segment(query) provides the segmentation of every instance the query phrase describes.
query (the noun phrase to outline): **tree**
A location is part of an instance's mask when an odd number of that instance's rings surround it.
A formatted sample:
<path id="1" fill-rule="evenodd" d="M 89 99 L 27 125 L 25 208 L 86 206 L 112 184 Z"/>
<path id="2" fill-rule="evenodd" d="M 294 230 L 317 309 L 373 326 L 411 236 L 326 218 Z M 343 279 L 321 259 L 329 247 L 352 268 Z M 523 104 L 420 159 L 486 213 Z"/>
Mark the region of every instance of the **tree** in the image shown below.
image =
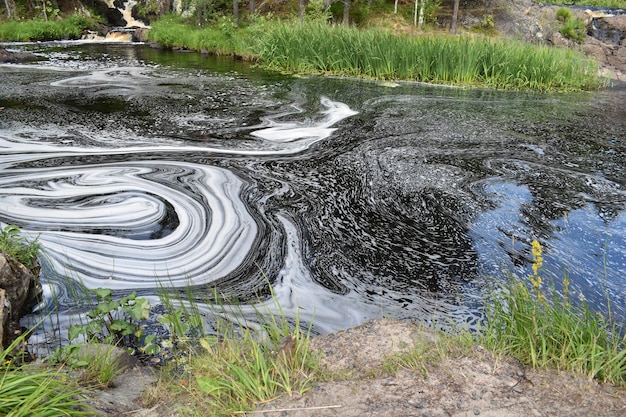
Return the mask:
<path id="1" fill-rule="evenodd" d="M 7 18 L 10 19 L 15 18 L 15 4 L 14 0 L 4 0 Z"/>
<path id="2" fill-rule="evenodd" d="M 236 26 L 239 26 L 239 4 L 238 0 L 233 0 L 233 16 L 234 22 Z"/>
<path id="3" fill-rule="evenodd" d="M 249 8 L 250 14 L 254 14 L 256 10 L 255 7 L 255 0 L 250 0 L 249 3 Z"/>
<path id="4" fill-rule="evenodd" d="M 303 22 L 306 6 L 306 0 L 298 0 L 298 12 L 299 20 Z"/>
<path id="5" fill-rule="evenodd" d="M 452 19 L 450 31 L 452 34 L 456 34 L 457 30 L 457 25 L 458 15 L 460 0 L 454 0 Z"/>
<path id="6" fill-rule="evenodd" d="M 343 24 L 345 25 L 349 25 L 349 16 L 350 10 L 351 0 L 344 0 L 343 17 Z"/>

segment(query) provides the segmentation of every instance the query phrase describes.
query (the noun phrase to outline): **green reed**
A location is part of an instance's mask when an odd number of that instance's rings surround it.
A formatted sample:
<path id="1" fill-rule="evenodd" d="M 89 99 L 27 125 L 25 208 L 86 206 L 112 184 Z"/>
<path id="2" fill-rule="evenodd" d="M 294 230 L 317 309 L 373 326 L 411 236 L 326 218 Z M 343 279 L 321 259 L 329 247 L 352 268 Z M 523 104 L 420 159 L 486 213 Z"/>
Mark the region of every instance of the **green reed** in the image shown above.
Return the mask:
<path id="1" fill-rule="evenodd" d="M 321 74 L 387 80 L 404 80 L 464 86 L 486 86 L 504 89 L 557 90 L 587 90 L 601 88 L 605 82 L 598 77 L 598 64 L 577 53 L 569 50 L 531 45 L 516 41 L 502 41 L 489 38 L 439 35 L 435 36 L 401 36 L 382 28 L 361 29 L 343 26 L 332 26 L 320 21 L 288 22 L 260 20 L 243 28 L 237 28 L 226 20 L 213 27 L 194 29 L 179 19 L 171 17 L 155 22 L 149 35 L 151 40 L 168 47 L 177 47 L 223 55 L 236 55 L 252 60 L 259 60 L 264 67 L 277 71 L 305 74 Z"/>
<path id="2" fill-rule="evenodd" d="M 601 86 L 597 64 L 572 51 L 530 45 L 515 41 L 501 41 L 483 37 L 421 36 L 400 36 L 383 29 L 359 29 L 341 26 L 337 27 L 317 22 L 276 24 L 261 40 L 259 52 L 265 65 L 270 68 L 299 73 L 330 73 L 338 75 L 384 79 L 398 79 L 456 85 L 485 85 L 499 88 L 545 90 L 595 89 Z"/>

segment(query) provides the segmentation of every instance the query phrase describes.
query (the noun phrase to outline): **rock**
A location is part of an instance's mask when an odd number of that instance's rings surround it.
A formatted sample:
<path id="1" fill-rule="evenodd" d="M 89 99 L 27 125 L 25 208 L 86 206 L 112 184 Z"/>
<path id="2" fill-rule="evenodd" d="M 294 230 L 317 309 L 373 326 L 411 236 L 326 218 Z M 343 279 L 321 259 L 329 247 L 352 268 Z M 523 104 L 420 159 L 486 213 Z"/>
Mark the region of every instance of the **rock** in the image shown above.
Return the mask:
<path id="1" fill-rule="evenodd" d="M 35 55 L 31 53 L 23 52 L 10 51 L 0 47 L 0 63 L 15 63 L 30 62 L 35 61 L 38 59 Z"/>
<path id="2" fill-rule="evenodd" d="M 8 346 L 19 334 L 20 327 L 19 320 L 25 315 L 31 312 L 33 307 L 37 304 L 42 294 L 42 289 L 39 279 L 39 264 L 30 269 L 4 253 L 0 250 L 0 349 Z"/>
<path id="3" fill-rule="evenodd" d="M 617 45 L 624 45 L 624 41 L 626 38 L 626 15 L 618 15 L 616 16 L 606 16 L 598 18 L 594 18 L 591 25 L 593 28 L 592 32 L 594 36 L 604 42 L 608 42 Z"/>

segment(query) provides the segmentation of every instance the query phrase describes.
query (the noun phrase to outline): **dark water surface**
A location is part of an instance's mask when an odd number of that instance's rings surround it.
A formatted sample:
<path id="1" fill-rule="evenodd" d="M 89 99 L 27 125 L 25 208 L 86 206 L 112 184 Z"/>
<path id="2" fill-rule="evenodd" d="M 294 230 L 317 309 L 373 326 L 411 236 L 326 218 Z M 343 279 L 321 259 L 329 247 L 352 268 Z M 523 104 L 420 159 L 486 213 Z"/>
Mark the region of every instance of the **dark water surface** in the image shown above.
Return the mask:
<path id="1" fill-rule="evenodd" d="M 71 308 L 73 283 L 153 294 L 160 284 L 184 288 L 190 285 L 200 301 L 215 289 L 247 301 L 268 292 L 268 280 L 285 313 L 315 322 L 316 331 L 329 332 L 381 316 L 446 323 L 450 321 L 475 323 L 483 295 L 492 282 L 513 274 L 524 280 L 531 271 L 530 243 L 536 238 L 544 247 L 544 281 L 554 277 L 558 289 L 565 270 L 569 275 L 573 294 L 605 310 L 609 298 L 615 315 L 623 316 L 626 287 L 626 91 L 622 86 L 599 92 L 564 94 L 524 93 L 428 86 L 412 83 L 389 84 L 332 78 L 276 76 L 232 60 L 154 50 L 142 45 L 48 43 L 11 45 L 41 54 L 46 60 L 32 65 L 0 65 L 0 223 L 19 225 L 29 237 L 39 237 L 44 250 L 44 277 L 48 298 L 57 297 L 63 310 Z"/>

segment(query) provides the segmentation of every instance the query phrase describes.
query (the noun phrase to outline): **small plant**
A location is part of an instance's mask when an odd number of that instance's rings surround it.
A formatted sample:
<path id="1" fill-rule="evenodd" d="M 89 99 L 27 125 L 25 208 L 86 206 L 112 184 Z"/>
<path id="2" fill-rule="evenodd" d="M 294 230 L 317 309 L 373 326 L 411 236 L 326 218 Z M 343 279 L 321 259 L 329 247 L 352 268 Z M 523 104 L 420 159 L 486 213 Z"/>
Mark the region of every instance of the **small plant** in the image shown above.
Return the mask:
<path id="1" fill-rule="evenodd" d="M 513 356 L 534 367 L 553 367 L 559 369 L 576 371 L 602 381 L 619 385 L 626 385 L 626 336 L 616 323 L 594 311 L 584 302 L 574 305 L 569 298 L 569 278 L 564 274 L 562 295 L 553 287 L 549 293 L 543 289 L 539 271 L 543 261 L 541 245 L 535 240 L 532 245 L 533 259 L 533 273 L 529 275 L 529 285 L 512 279 L 492 298 L 486 311 L 486 325 L 479 337 L 479 341 L 483 346 L 496 352 Z"/>
<path id="2" fill-rule="evenodd" d="M 557 10 L 556 17 L 557 20 L 562 23 L 559 31 L 565 38 L 574 40 L 582 43 L 584 40 L 586 28 L 586 23 L 579 17 L 574 18 L 572 13 L 569 9 L 562 7 Z"/>
<path id="3" fill-rule="evenodd" d="M 583 42 L 585 37 L 586 28 L 586 24 L 582 19 L 577 17 L 578 18 L 571 19 L 565 22 L 559 31 L 565 38 L 571 39 L 579 42 Z"/>
<path id="4" fill-rule="evenodd" d="M 70 342 L 82 335 L 89 341 L 95 341 L 103 343 L 133 347 L 137 346 L 143 332 L 139 327 L 139 322 L 148 319 L 150 311 L 150 302 L 144 298 L 138 298 L 135 291 L 120 300 L 113 300 L 111 289 L 98 288 L 90 291 L 96 298 L 98 305 L 86 315 L 92 320 L 85 324 L 71 326 L 69 330 L 69 338 Z"/>
<path id="5" fill-rule="evenodd" d="M 572 12 L 568 9 L 564 7 L 562 7 L 557 10 L 556 15 L 556 19 L 560 22 L 564 23 L 569 20 L 573 18 Z"/>
<path id="6" fill-rule="evenodd" d="M 244 329 L 240 335 L 229 332 L 219 337 L 206 337 L 200 340 L 205 353 L 198 356 L 204 363 L 201 369 L 197 369 L 196 384 L 201 391 L 209 395 L 208 401 L 218 409 L 236 411 L 250 411 L 255 403 L 273 399 L 281 392 L 289 394 L 302 393 L 310 389 L 314 371 L 317 366 L 317 358 L 308 351 L 309 334 L 296 327 L 290 334 L 277 339 L 269 335 L 283 334 L 282 330 L 276 326 L 274 321 L 265 324 L 265 330 L 270 330 L 266 339 L 259 339 L 259 334 L 249 328 Z"/>
<path id="7" fill-rule="evenodd" d="M 20 235 L 20 228 L 14 225 L 8 225 L 1 229 L 0 230 L 0 251 L 2 251 L 27 267 L 35 266 L 40 249 L 40 245 L 36 239 L 33 241 L 29 241 Z"/>
<path id="8" fill-rule="evenodd" d="M 67 366 L 78 374 L 77 380 L 81 385 L 90 386 L 110 387 L 115 377 L 119 375 L 123 370 L 120 364 L 119 357 L 114 356 L 114 347 L 106 345 L 72 344 L 65 347 L 57 349 L 53 354 L 48 357 L 49 364 L 60 364 Z"/>
<path id="9" fill-rule="evenodd" d="M 257 403 L 273 399 L 282 393 L 303 393 L 311 388 L 319 370 L 319 357 L 309 351 L 310 332 L 302 328 L 297 317 L 293 320 L 287 319 L 275 300 L 279 314 L 266 314 L 256 310 L 256 319 L 251 322 L 246 319 L 238 304 L 225 305 L 223 299 L 214 294 L 214 316 L 216 320 L 211 334 L 193 338 L 194 343 L 184 343 L 189 352 L 184 361 L 171 361 L 163 370 L 163 379 L 153 393 L 148 392 L 144 398 L 146 402 L 163 401 L 163 393 L 170 395 L 170 401 L 177 402 L 176 396 L 198 399 L 187 411 L 192 415 L 232 415 L 252 410 Z M 170 330 L 176 332 L 189 330 L 193 333 L 193 322 L 190 329 L 185 326 L 176 331 L 179 322 L 188 321 L 189 311 L 180 315 L 176 313 L 164 319 Z"/>

